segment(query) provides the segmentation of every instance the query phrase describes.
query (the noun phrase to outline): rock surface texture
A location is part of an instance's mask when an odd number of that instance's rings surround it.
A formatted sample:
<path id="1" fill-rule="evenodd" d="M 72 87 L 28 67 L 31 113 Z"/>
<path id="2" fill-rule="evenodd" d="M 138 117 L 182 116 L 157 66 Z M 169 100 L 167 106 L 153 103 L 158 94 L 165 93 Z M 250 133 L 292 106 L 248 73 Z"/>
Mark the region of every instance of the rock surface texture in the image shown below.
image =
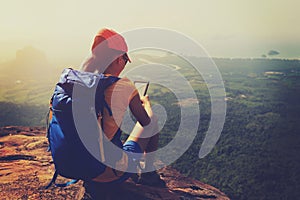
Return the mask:
<path id="1" fill-rule="evenodd" d="M 62 199 L 88 199 L 82 181 L 67 187 L 63 188 L 52 187 L 46 190 L 45 187 L 51 179 L 54 171 L 54 167 L 50 153 L 46 151 L 48 146 L 47 140 L 45 136 L 45 129 L 38 127 L 19 127 L 11 126 L 0 128 L 0 188 L 1 194 L 0 199 L 53 199 L 57 200 Z M 139 184 L 136 184 L 130 179 L 117 188 L 113 188 L 114 192 L 110 199 L 140 199 L 144 200 L 161 199 L 178 200 L 201 199 L 205 199 L 228 200 L 229 198 L 219 190 L 211 186 L 184 176 L 174 169 L 170 167 L 164 167 L 158 171 L 162 178 L 166 183 L 166 188 L 153 187 Z M 65 183 L 66 179 L 60 177 L 58 180 Z"/>

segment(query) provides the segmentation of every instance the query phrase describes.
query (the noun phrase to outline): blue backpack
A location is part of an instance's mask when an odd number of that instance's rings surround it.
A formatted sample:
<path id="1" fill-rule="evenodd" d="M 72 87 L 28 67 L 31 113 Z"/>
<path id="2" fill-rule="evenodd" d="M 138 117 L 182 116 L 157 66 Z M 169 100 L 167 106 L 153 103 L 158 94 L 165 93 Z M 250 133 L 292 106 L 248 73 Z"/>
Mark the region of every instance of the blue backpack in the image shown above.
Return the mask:
<path id="1" fill-rule="evenodd" d="M 106 108 L 110 115 L 113 115 L 105 99 L 104 93 L 105 89 L 120 79 L 118 77 L 110 76 L 105 76 L 102 74 L 97 74 L 79 71 L 68 68 L 63 71 L 59 81 L 56 85 L 53 95 L 51 99 L 47 130 L 47 135 L 49 143 L 49 146 L 55 167 L 55 173 L 51 181 L 46 188 L 48 188 L 54 183 L 56 186 L 63 187 L 76 182 L 80 179 L 83 180 L 91 180 L 103 172 L 106 167 L 103 163 L 99 161 L 99 157 L 105 153 L 99 142 L 99 134 L 92 131 L 88 133 L 85 133 L 88 139 L 88 143 L 92 145 L 94 150 L 99 153 L 98 158 L 87 149 L 83 143 L 78 132 L 78 126 L 76 129 L 75 120 L 73 115 L 74 107 L 74 103 L 84 109 L 91 109 L 93 112 L 87 112 L 90 118 L 98 119 Z M 58 175 L 68 178 L 75 179 L 65 184 L 56 184 L 55 182 Z M 74 88 L 79 88 L 76 94 Z M 116 144 L 119 146 L 122 144 Z"/>

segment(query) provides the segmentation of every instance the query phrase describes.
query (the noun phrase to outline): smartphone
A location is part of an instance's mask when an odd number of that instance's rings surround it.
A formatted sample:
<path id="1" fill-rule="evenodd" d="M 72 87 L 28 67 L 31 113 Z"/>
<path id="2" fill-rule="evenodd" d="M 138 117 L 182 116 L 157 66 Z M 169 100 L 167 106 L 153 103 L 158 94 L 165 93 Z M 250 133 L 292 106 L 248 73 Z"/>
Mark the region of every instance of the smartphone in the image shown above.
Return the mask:
<path id="1" fill-rule="evenodd" d="M 134 81 L 135 87 L 136 87 L 138 91 L 140 96 L 144 96 L 148 93 L 147 92 L 149 85 L 149 81 Z"/>

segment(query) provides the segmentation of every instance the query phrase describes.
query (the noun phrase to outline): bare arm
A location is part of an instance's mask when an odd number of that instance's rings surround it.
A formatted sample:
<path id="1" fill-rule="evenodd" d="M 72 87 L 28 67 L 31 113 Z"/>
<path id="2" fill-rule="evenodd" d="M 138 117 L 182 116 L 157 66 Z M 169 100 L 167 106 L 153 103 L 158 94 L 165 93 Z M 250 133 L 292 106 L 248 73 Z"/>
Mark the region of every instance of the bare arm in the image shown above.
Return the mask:
<path id="1" fill-rule="evenodd" d="M 147 96 L 140 98 L 140 97 L 137 93 L 132 99 L 130 102 L 129 106 L 132 113 L 137 120 L 143 127 L 148 125 L 151 121 L 150 117 L 153 115 L 150 102 L 149 99 L 149 97 Z"/>

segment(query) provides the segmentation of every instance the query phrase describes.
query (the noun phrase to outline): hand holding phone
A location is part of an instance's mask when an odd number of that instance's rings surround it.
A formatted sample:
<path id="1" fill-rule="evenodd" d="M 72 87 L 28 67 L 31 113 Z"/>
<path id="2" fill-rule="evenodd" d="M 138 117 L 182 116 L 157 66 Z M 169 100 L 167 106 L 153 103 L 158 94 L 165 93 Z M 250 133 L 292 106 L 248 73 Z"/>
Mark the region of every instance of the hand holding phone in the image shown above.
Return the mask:
<path id="1" fill-rule="evenodd" d="M 141 97 L 146 95 L 147 93 L 147 92 L 149 85 L 149 81 L 134 81 L 135 86 L 137 89 L 139 93 L 139 94 Z"/>

